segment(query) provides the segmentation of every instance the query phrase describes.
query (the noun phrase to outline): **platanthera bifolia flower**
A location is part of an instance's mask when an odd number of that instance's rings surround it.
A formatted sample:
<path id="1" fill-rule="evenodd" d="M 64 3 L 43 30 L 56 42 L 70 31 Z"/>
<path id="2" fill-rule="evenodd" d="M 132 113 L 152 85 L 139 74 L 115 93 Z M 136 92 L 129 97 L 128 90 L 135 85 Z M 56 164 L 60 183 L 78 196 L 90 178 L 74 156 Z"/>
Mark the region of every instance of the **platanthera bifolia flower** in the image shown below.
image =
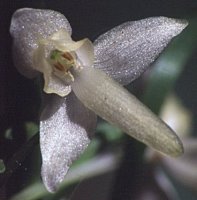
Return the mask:
<path id="1" fill-rule="evenodd" d="M 135 79 L 152 63 L 174 36 L 178 34 L 187 26 L 187 22 L 179 20 L 162 17 L 154 17 L 132 22 L 127 22 L 113 29 L 102 35 L 92 44 L 90 40 L 86 39 L 76 42 L 71 39 L 71 28 L 69 23 L 63 15 L 57 12 L 49 10 L 45 10 L 29 9 L 25 8 L 19 10 L 14 13 L 12 18 L 10 32 L 14 40 L 13 48 L 14 60 L 17 69 L 25 76 L 29 78 L 33 78 L 41 72 L 44 78 L 44 91 L 47 93 L 55 93 L 46 96 L 45 106 L 42 112 L 40 122 L 40 141 L 42 157 L 42 178 L 44 183 L 49 191 L 55 191 L 58 185 L 63 179 L 73 161 L 77 159 L 82 152 L 86 149 L 94 132 L 96 124 L 96 114 L 111 123 L 119 127 L 125 132 L 138 140 L 159 151 L 172 156 L 177 156 L 183 152 L 182 144 L 174 132 L 131 94 L 121 86 L 129 83 Z"/>

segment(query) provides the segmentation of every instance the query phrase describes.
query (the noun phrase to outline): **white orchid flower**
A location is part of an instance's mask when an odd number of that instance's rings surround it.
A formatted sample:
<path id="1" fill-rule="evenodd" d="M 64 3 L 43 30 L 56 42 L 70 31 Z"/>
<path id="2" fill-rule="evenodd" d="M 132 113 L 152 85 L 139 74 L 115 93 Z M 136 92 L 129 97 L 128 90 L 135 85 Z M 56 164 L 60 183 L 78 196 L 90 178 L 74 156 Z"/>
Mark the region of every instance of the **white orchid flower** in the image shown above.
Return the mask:
<path id="1" fill-rule="evenodd" d="M 55 93 L 46 96 L 45 108 L 42 112 L 40 122 L 40 140 L 42 159 L 42 178 L 46 188 L 50 191 L 55 191 L 59 184 L 64 178 L 72 162 L 78 158 L 88 145 L 96 127 L 96 114 L 111 123 L 119 127 L 128 134 L 155 149 L 171 156 L 179 156 L 183 151 L 182 144 L 174 132 L 131 94 L 121 86 L 129 83 L 140 76 L 140 75 L 157 57 L 170 41 L 175 36 L 181 32 L 187 25 L 185 21 L 162 17 L 154 17 L 132 22 L 127 22 L 115 28 L 100 36 L 93 44 L 87 39 L 75 42 L 71 39 L 71 28 L 69 23 L 63 15 L 57 12 L 49 10 L 45 10 L 29 9 L 25 8 L 19 10 L 14 13 L 12 18 L 10 32 L 14 40 L 13 48 L 14 60 L 17 69 L 25 76 L 29 78 L 33 78 L 41 72 L 44 78 L 44 91 L 47 93 Z"/>

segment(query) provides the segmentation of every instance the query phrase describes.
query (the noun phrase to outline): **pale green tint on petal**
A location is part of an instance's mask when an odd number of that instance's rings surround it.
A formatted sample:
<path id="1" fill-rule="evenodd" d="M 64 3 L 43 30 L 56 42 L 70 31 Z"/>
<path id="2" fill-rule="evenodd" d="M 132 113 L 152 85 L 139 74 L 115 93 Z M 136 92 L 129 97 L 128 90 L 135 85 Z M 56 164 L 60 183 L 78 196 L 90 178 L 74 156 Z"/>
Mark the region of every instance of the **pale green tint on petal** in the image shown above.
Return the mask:
<path id="1" fill-rule="evenodd" d="M 41 116 L 40 129 L 40 142 L 42 158 L 42 178 L 45 185 L 48 190 L 52 192 L 55 191 L 58 186 L 63 180 L 71 164 L 81 155 L 88 145 L 93 134 L 96 126 L 96 115 L 92 112 L 83 106 L 73 93 L 71 93 L 65 98 L 61 98 L 56 95 L 47 95 L 46 105 L 43 111 Z"/>
<path id="2" fill-rule="evenodd" d="M 75 42 L 72 39 L 71 41 L 65 40 L 60 40 L 56 41 L 56 46 L 55 44 L 56 49 L 57 49 L 63 52 L 75 52 L 77 56 L 77 58 L 81 61 L 83 66 L 92 66 L 94 61 L 94 48 L 92 43 L 89 39 L 85 38 L 85 39 Z"/>
<path id="3" fill-rule="evenodd" d="M 76 95 L 85 106 L 92 110 L 97 114 L 104 119 L 120 128 L 128 134 L 151 147 L 159 151 L 172 156 L 177 156 L 183 153 L 183 148 L 181 142 L 177 136 L 166 124 L 155 115 L 146 107 L 134 96 L 127 91 L 121 86 L 101 71 L 97 69 L 87 67 L 87 68 L 76 74 L 75 81 L 72 85 L 72 89 Z"/>
<path id="4" fill-rule="evenodd" d="M 76 42 L 72 40 L 72 39 L 68 32 L 67 32 L 63 29 L 61 29 L 46 40 L 45 40 L 46 42 L 49 41 L 53 43 L 54 43 L 55 48 L 63 52 L 67 51 L 68 52 L 72 52 L 79 51 L 79 53 L 78 57 L 80 57 L 80 51 L 84 49 L 87 57 L 94 57 L 94 50 L 92 42 L 90 40 L 86 38 Z M 90 52 L 91 54 L 91 55 L 89 54 Z M 91 64 L 93 64 L 92 62 Z"/>
<path id="5" fill-rule="evenodd" d="M 13 51 L 14 63 L 20 73 L 29 78 L 35 77 L 39 73 L 36 73 L 35 68 L 33 61 L 33 54 L 34 50 L 38 47 L 38 40 L 41 39 L 47 38 L 53 34 L 61 29 L 63 29 L 71 35 L 72 30 L 68 21 L 63 15 L 55 11 L 49 10 L 44 10 L 27 8 L 23 8 L 18 10 L 13 14 L 11 22 L 10 31 L 11 35 L 13 38 Z"/>
<path id="6" fill-rule="evenodd" d="M 33 59 L 35 67 L 36 70 L 41 72 L 42 74 L 43 72 L 44 80 L 44 91 L 47 93 L 54 93 L 62 97 L 68 95 L 71 91 L 71 89 L 68 82 L 66 76 L 63 81 L 62 79 L 64 71 L 63 73 L 62 71 L 62 77 L 60 78 L 53 73 L 53 67 L 54 67 L 49 61 L 50 55 L 53 50 L 58 50 L 62 52 L 68 52 L 73 54 L 75 61 L 76 59 L 76 63 L 79 62 L 82 66 L 86 65 L 91 66 L 93 65 L 94 55 L 94 51 L 93 46 L 90 40 L 86 39 L 81 40 L 77 42 L 73 41 L 70 36 L 69 33 L 62 29 L 52 35 L 49 38 L 45 39 L 39 40 L 38 47 L 34 52 Z"/>
<path id="7" fill-rule="evenodd" d="M 55 93 L 62 97 L 67 95 L 71 92 L 71 88 L 70 86 L 65 84 L 65 82 L 64 82 L 53 74 L 53 70 L 49 62 L 48 62 L 47 58 L 49 55 L 50 50 L 54 49 L 53 48 L 53 45 L 48 45 L 48 43 L 40 43 L 38 47 L 34 52 L 33 56 L 33 60 L 36 67 L 36 70 L 41 72 L 42 74 L 43 72 L 44 84 L 44 88 L 43 90 L 47 93 Z"/>
<path id="8" fill-rule="evenodd" d="M 154 61 L 167 45 L 171 40 L 171 39 L 177 35 L 186 27 L 188 23 L 186 21 L 164 17 L 152 17 L 150 18 L 144 19 L 136 21 L 127 22 L 120 25 L 114 28 L 109 31 L 98 37 L 94 43 L 95 56 L 95 60 L 94 67 L 102 70 L 117 81 L 122 84 L 127 84 L 140 76 L 150 65 Z"/>
<path id="9" fill-rule="evenodd" d="M 51 37 L 51 40 L 56 43 L 54 44 L 55 48 L 63 52 L 75 52 L 77 56 L 78 59 L 83 63 L 80 63 L 84 66 L 92 66 L 94 61 L 94 48 L 92 42 L 88 39 L 86 38 L 82 40 L 76 42 L 72 40 L 70 36 L 66 31 L 62 30 L 60 30 Z"/>

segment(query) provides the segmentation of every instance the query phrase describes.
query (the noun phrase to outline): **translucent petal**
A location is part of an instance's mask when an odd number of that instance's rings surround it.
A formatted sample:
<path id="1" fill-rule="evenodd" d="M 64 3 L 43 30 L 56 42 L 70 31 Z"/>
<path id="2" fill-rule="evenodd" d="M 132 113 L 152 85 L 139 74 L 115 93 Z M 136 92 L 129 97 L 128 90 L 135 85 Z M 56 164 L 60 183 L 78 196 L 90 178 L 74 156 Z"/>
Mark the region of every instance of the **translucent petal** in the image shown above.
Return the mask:
<path id="1" fill-rule="evenodd" d="M 68 51 L 66 52 L 71 52 L 73 51 L 77 53 L 77 56 L 83 60 L 85 59 L 85 62 L 81 62 L 84 64 L 82 65 L 88 66 L 93 65 L 94 57 L 94 48 L 92 42 L 88 39 L 86 38 L 76 42 L 72 40 L 71 36 L 65 30 L 61 30 L 57 32 L 50 37 L 48 41 L 51 40 L 50 42 L 54 44 L 55 48 L 63 52 Z"/>
<path id="2" fill-rule="evenodd" d="M 90 67 L 86 67 L 77 74 L 74 81 L 71 86 L 73 91 L 83 104 L 93 111 L 101 117 L 111 123 L 117 126 L 131 136 L 153 148 L 161 152 L 174 157 L 181 155 L 183 151 L 182 143 L 176 134 L 161 120 L 155 115 L 146 107 L 134 96 L 124 89 L 123 87 L 100 70 Z"/>
<path id="3" fill-rule="evenodd" d="M 52 74 L 45 74 L 44 77 L 45 82 L 44 85 L 44 89 L 43 89 L 46 93 L 50 94 L 53 93 L 57 94 L 62 97 L 64 97 L 70 93 L 71 92 L 71 88 L 70 86 L 65 84 L 65 82 L 64 82 L 56 76 Z"/>
<path id="4" fill-rule="evenodd" d="M 83 45 L 78 49 L 77 48 L 76 53 L 78 57 L 82 63 L 83 66 L 93 66 L 94 60 L 94 48 L 92 42 L 88 39 L 85 39 L 81 41 L 84 41 Z"/>
<path id="5" fill-rule="evenodd" d="M 180 33 L 187 25 L 187 22 L 185 21 L 163 17 L 153 17 L 137 21 L 128 22 L 116 27 L 102 35 L 94 42 L 95 56 L 95 62 L 94 66 L 104 71 L 113 78 L 122 84 L 127 84 L 133 80 L 139 77 L 140 75 L 157 57 L 170 41 L 173 37 Z"/>
<path id="6" fill-rule="evenodd" d="M 65 29 L 70 35 L 72 31 L 70 25 L 67 19 L 61 14 L 57 12 L 50 10 L 41 10 L 37 9 L 23 8 L 25 9 L 20 9 L 15 12 L 12 17 L 10 29 L 10 32 L 14 40 L 13 48 L 13 52 L 14 62 L 16 66 L 20 73 L 29 78 L 34 77 L 37 73 L 33 70 L 35 67 L 33 64 L 32 55 L 33 57 L 33 51 L 37 48 L 38 44 L 37 43 L 39 39 L 46 38 L 61 29 Z"/>
<path id="7" fill-rule="evenodd" d="M 50 95 L 47 100 L 47 104 L 43 111 L 41 116 L 40 131 L 40 141 L 42 157 L 42 178 L 45 185 L 48 190 L 52 192 L 55 191 L 59 184 L 64 178 L 72 162 L 78 158 L 88 145 L 91 137 L 96 125 L 96 115 L 83 106 L 77 99 L 72 92 L 66 99 L 58 97 L 57 95 Z"/>

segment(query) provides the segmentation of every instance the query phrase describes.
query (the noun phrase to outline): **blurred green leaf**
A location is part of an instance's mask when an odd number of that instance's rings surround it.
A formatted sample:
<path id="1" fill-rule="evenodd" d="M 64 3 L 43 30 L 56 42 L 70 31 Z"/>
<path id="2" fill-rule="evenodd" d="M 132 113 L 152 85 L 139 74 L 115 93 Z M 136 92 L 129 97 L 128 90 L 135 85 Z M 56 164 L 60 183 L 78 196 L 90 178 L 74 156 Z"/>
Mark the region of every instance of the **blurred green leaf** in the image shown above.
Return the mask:
<path id="1" fill-rule="evenodd" d="M 144 103 L 150 107 L 155 113 L 159 113 L 162 104 L 166 96 L 173 87 L 176 81 L 180 75 L 183 70 L 186 63 L 192 54 L 192 53 L 197 46 L 197 19 L 189 20 L 189 25 L 183 32 L 183 33 L 174 40 L 167 49 L 154 64 L 150 77 L 147 84 L 148 85 L 144 95 L 142 98 Z"/>
<path id="2" fill-rule="evenodd" d="M 95 138 L 91 141 L 91 142 L 88 147 L 85 151 L 80 157 L 80 158 L 76 160 L 73 164 L 73 166 L 76 166 L 81 164 L 86 161 L 95 156 L 98 151 L 99 147 L 100 147 L 101 141 L 99 139 Z"/>
<path id="3" fill-rule="evenodd" d="M 21 192 L 20 192 L 10 199 L 13 200 L 37 200 L 50 194 L 48 192 L 45 188 L 44 185 L 40 182 L 36 183 L 31 185 L 32 186 L 27 187 Z"/>
<path id="4" fill-rule="evenodd" d="M 0 174 L 5 172 L 6 168 L 3 160 L 1 158 L 0 160 Z"/>
<path id="5" fill-rule="evenodd" d="M 114 170 L 118 167 L 120 156 L 119 154 L 106 154 L 99 156 L 95 157 L 84 163 L 79 166 L 72 167 L 59 189 L 56 193 L 52 194 L 46 191 L 46 190 L 43 184 L 39 182 L 35 183 L 28 187 L 27 187 L 23 190 L 11 198 L 10 200 L 37 200 L 41 198 L 45 198 L 48 200 L 58 200 L 61 198 L 60 197 L 64 196 L 67 191 L 66 189 L 73 184 L 77 183 L 83 179 L 87 179 L 88 178 L 97 176 Z"/>
<path id="6" fill-rule="evenodd" d="M 104 122 L 99 124 L 98 125 L 96 131 L 100 134 L 101 134 L 105 137 L 107 141 L 112 142 L 113 142 L 122 138 L 123 134 L 123 133 L 120 129 L 109 124 L 109 123 Z"/>
<path id="7" fill-rule="evenodd" d="M 27 134 L 28 138 L 30 138 L 37 133 L 38 133 L 39 129 L 38 125 L 36 123 L 32 122 L 26 122 L 25 125 L 25 130 Z"/>
<path id="8" fill-rule="evenodd" d="M 6 139 L 12 140 L 13 139 L 12 130 L 10 127 L 9 130 L 8 128 L 5 132 L 5 135 L 4 135 Z"/>

